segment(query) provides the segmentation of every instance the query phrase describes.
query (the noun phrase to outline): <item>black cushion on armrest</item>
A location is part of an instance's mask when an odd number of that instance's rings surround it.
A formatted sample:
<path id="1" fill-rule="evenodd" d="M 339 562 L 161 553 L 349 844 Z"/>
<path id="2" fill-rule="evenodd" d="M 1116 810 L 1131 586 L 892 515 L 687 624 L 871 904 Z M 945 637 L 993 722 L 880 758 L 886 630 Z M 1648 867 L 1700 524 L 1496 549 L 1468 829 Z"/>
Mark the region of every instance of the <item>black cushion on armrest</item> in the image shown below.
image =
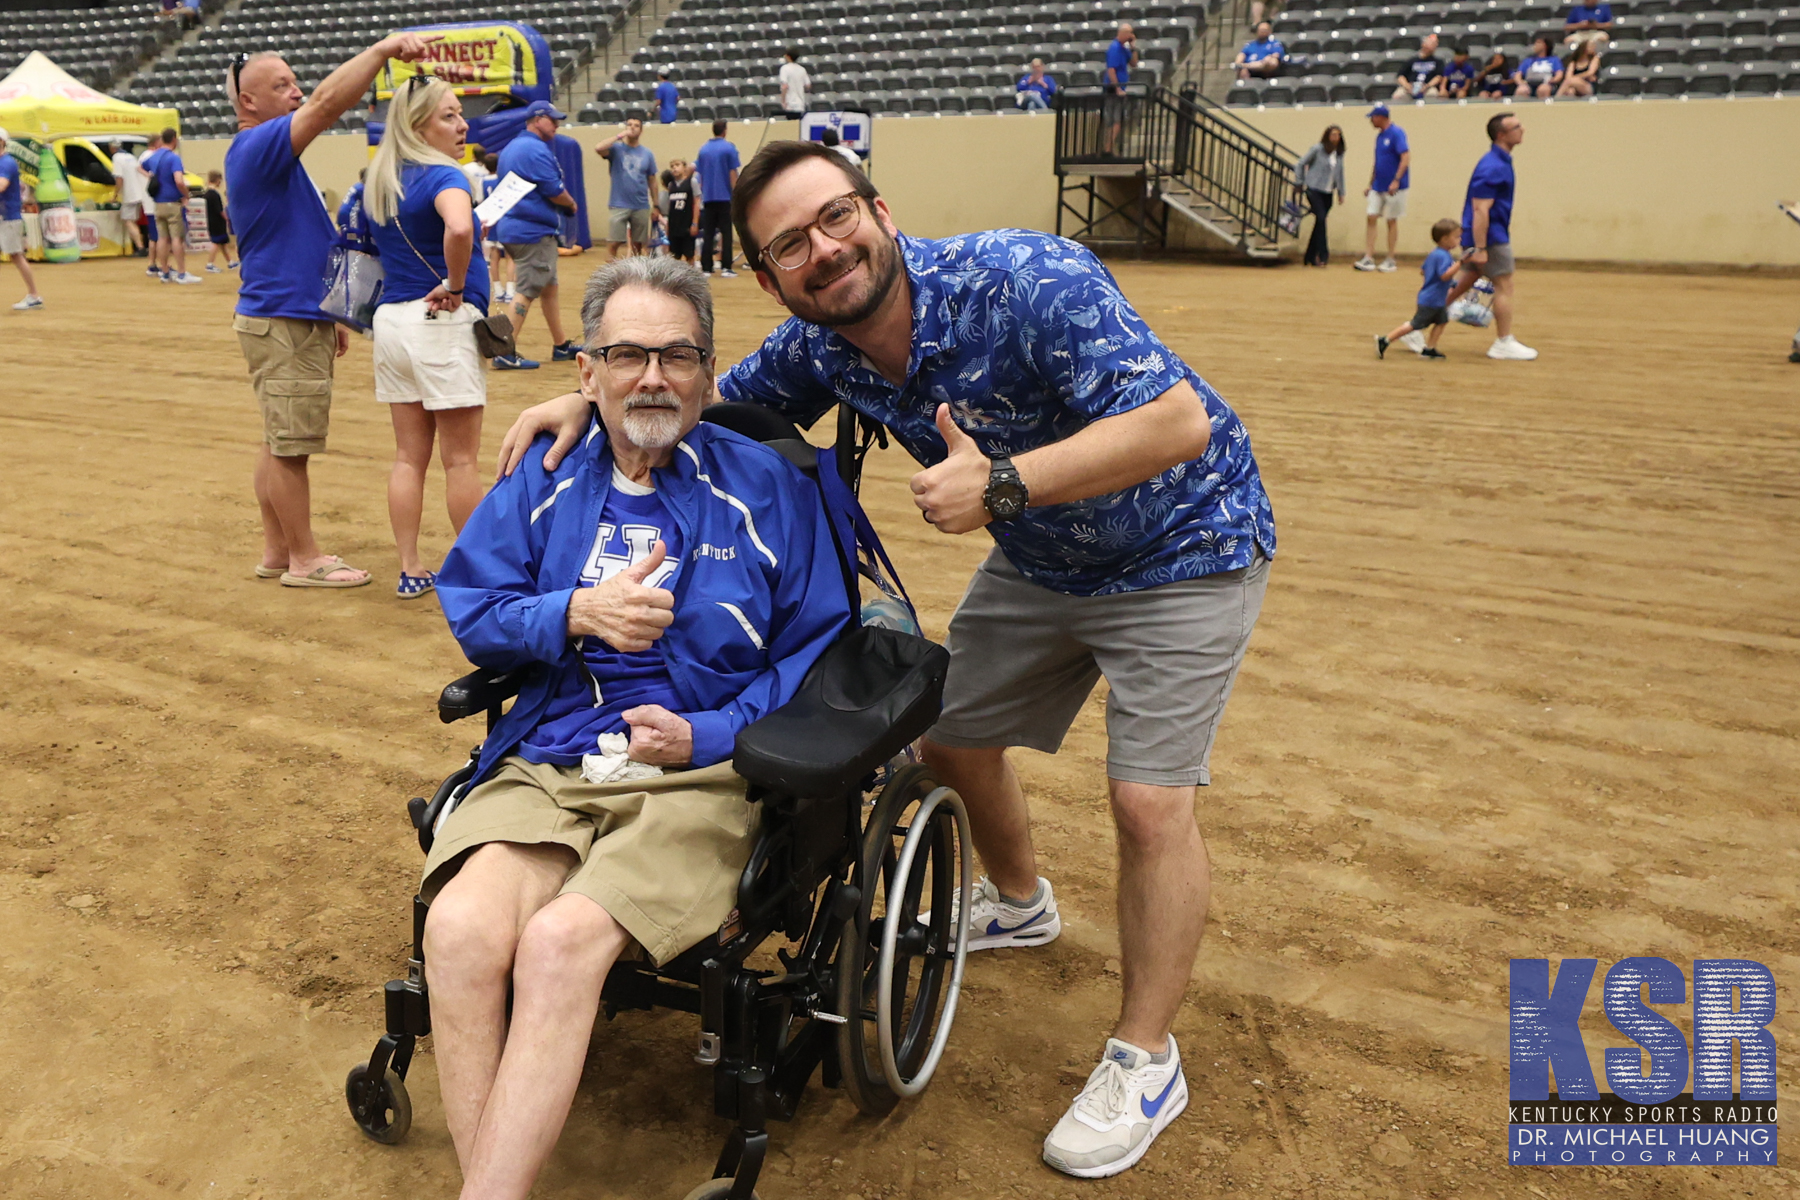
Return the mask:
<path id="1" fill-rule="evenodd" d="M 440 720 L 444 723 L 451 723 L 486 711 L 517 695 L 522 688 L 530 668 L 522 667 L 507 671 L 478 669 L 452 682 L 442 690 L 438 703 Z"/>
<path id="2" fill-rule="evenodd" d="M 862 627 L 840 639 L 820 657 L 790 702 L 739 732 L 732 761 L 735 770 L 754 784 L 796 798 L 831 798 L 856 790 L 863 778 L 925 732 L 937 719 L 950 655 L 944 648 L 924 638 L 887 628 Z"/>

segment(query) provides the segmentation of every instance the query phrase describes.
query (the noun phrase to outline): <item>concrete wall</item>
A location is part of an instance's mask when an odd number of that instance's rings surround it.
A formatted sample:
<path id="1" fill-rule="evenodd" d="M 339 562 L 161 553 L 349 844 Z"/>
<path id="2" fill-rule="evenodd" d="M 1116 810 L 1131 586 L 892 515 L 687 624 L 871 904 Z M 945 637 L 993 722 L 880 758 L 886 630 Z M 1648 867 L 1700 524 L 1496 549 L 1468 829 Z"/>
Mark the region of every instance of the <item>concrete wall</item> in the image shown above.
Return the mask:
<path id="1" fill-rule="evenodd" d="M 1776 201 L 1800 199 L 1800 98 L 1529 104 L 1517 107 L 1527 131 L 1517 157 L 1518 189 L 1513 232 L 1521 256 L 1561 260 L 1748 265 L 1800 265 L 1800 231 L 1775 209 Z M 1052 117 L 1014 115 L 879 119 L 875 124 L 872 174 L 905 231 L 924 237 L 1002 226 L 1054 229 L 1056 203 Z M 1458 217 L 1468 174 L 1487 146 L 1483 125 L 1496 108 L 1477 103 L 1396 109 L 1413 149 L 1413 182 L 1399 244 L 1402 254 L 1421 255 L 1429 249 L 1428 227 L 1437 217 Z M 1330 223 L 1334 252 L 1361 252 L 1364 222 L 1361 194 L 1372 163 L 1373 131 L 1357 108 L 1320 107 L 1243 113 L 1246 119 L 1300 154 L 1329 123 L 1342 125 L 1349 147 L 1346 173 L 1351 202 L 1334 210 Z M 320 137 L 304 160 L 334 204 L 368 157 L 360 135 Z M 704 124 L 650 126 L 643 137 L 661 163 L 692 155 L 711 133 Z M 734 123 L 727 132 L 747 161 L 763 139 L 794 136 L 793 123 Z M 588 158 L 589 209 L 597 224 L 604 223 L 608 181 L 603 161 Z M 227 142 L 196 140 L 183 143 L 190 170 L 220 166 Z M 568 125 L 565 131 L 589 148 L 612 130 Z"/>

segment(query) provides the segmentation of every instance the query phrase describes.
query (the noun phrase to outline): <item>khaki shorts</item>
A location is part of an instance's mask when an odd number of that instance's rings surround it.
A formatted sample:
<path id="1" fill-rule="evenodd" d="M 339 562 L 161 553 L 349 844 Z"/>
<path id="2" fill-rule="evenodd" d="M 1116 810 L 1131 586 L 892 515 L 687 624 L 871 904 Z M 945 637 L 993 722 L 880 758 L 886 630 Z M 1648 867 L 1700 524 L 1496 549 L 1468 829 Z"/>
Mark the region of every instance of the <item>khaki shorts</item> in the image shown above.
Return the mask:
<path id="1" fill-rule="evenodd" d="M 578 768 L 538 764 L 510 755 L 454 809 L 434 841 L 423 872 L 420 895 L 428 904 L 456 872 L 467 854 L 487 843 L 558 844 L 571 848 L 581 859 L 560 890 L 588 896 L 620 923 L 659 966 L 715 933 L 736 906 L 739 879 L 751 852 L 761 807 L 746 800 L 747 784 L 725 763 L 625 783 L 589 784 Z"/>
<path id="2" fill-rule="evenodd" d="M 558 242 L 555 236 L 548 236 L 530 243 L 509 243 L 505 245 L 506 254 L 515 262 L 515 287 L 518 296 L 528 299 L 536 299 L 545 289 L 558 283 Z"/>
<path id="3" fill-rule="evenodd" d="M 155 207 L 155 218 L 159 227 L 159 236 L 175 243 L 183 242 L 185 238 L 185 204 L 178 202 L 158 202 Z"/>
<path id="4" fill-rule="evenodd" d="M 239 315 L 234 316 L 233 328 L 237 332 L 264 419 L 266 444 L 274 456 L 289 457 L 323 453 L 326 447 L 336 350 L 335 326 L 330 322 Z"/>
<path id="5" fill-rule="evenodd" d="M 609 241 L 613 243 L 625 243 L 629 234 L 633 245 L 637 247 L 648 246 L 650 234 L 650 209 L 609 208 Z"/>
<path id="6" fill-rule="evenodd" d="M 1406 211 L 1406 201 L 1408 189 L 1402 188 L 1390 195 L 1384 190 L 1378 191 L 1372 190 L 1367 196 L 1367 216 L 1395 220 L 1403 218 Z"/>
<path id="7" fill-rule="evenodd" d="M 487 397 L 484 368 L 472 327 L 483 314 L 472 304 L 466 302 L 455 311 L 429 315 L 425 299 L 381 304 L 375 311 L 373 325 L 375 398 L 382 403 L 421 403 L 427 412 L 484 405 Z"/>
<path id="8" fill-rule="evenodd" d="M 1061 594 L 1026 580 L 996 547 L 978 570 L 950 622 L 948 644 L 951 657 L 941 716 L 926 736 L 942 745 L 966 748 L 1025 747 L 1053 754 L 1101 676 L 1111 687 L 1106 709 L 1108 778 L 1157 786 L 1182 787 L 1209 783 L 1209 752 L 1262 602 L 1270 563 L 1259 551 L 1250 567 L 1130 592 L 1088 597 Z"/>
<path id="9" fill-rule="evenodd" d="M 1511 242 L 1489 245 L 1487 252 L 1486 262 L 1478 266 L 1480 275 L 1493 279 L 1514 274 L 1515 268 L 1513 250 Z"/>

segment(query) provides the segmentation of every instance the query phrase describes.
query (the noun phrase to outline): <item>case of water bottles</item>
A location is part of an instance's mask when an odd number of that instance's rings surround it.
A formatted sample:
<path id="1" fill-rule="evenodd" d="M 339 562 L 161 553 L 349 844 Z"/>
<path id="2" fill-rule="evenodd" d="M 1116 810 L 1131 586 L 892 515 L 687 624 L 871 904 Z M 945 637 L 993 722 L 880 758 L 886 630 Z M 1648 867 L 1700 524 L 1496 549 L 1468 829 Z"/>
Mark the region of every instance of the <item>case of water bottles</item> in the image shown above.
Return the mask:
<path id="1" fill-rule="evenodd" d="M 1478 278 L 1467 293 L 1450 307 L 1449 316 L 1457 322 L 1480 328 L 1487 328 L 1492 320 L 1492 308 L 1495 294 L 1493 284 L 1487 278 Z"/>

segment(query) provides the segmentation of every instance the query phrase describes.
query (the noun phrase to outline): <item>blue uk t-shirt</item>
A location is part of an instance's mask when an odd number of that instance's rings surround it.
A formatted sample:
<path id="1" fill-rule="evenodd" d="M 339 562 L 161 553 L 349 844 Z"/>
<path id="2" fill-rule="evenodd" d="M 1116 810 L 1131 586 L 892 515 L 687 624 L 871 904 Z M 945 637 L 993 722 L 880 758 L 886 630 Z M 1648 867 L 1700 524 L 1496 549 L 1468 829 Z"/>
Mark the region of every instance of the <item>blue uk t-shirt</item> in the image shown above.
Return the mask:
<path id="1" fill-rule="evenodd" d="M 535 190 L 527 194 L 497 222 L 494 236 L 504 244 L 527 244 L 558 235 L 561 227 L 560 211 L 549 199 L 566 191 L 563 175 L 549 144 L 529 131 L 519 134 L 499 152 L 496 176 L 503 181 L 509 173 L 535 185 Z"/>
<path id="2" fill-rule="evenodd" d="M 1285 60 L 1287 56 L 1284 44 L 1272 37 L 1265 40 L 1252 40 L 1244 45 L 1242 50 L 1246 63 L 1255 63 L 1272 56 Z"/>
<path id="3" fill-rule="evenodd" d="M 1441 307 L 1446 304 L 1452 280 L 1442 278 L 1455 262 L 1454 256 L 1440 246 L 1433 249 L 1426 257 L 1421 269 L 1424 284 L 1417 296 L 1418 307 Z"/>
<path id="4" fill-rule="evenodd" d="M 1391 122 L 1386 128 L 1378 131 L 1375 141 L 1374 168 L 1372 187 L 1378 191 L 1384 191 L 1392 184 L 1395 174 L 1399 169 L 1401 155 L 1410 150 L 1406 134 L 1398 125 Z M 1407 189 L 1410 185 L 1410 168 L 1400 176 L 1399 189 Z"/>
<path id="5" fill-rule="evenodd" d="M 154 165 L 151 169 L 151 194 L 158 203 L 171 203 L 180 201 L 183 196 L 177 181 L 185 172 L 184 165 L 178 153 L 171 149 L 164 148 L 153 156 Z"/>
<path id="6" fill-rule="evenodd" d="M 608 157 L 611 181 L 609 207 L 619 209 L 649 209 L 649 179 L 656 173 L 656 161 L 653 153 L 646 145 L 630 146 L 619 140 L 610 148 Z"/>
<path id="7" fill-rule="evenodd" d="M 1513 201 L 1515 179 L 1513 163 L 1509 152 L 1494 144 L 1478 163 L 1470 179 L 1462 214 L 1461 245 L 1473 248 L 1473 200 L 1488 199 L 1493 201 L 1489 213 L 1487 245 L 1506 244 L 1510 242 L 1509 227 Z"/>
<path id="8" fill-rule="evenodd" d="M 714 137 L 702 145 L 695 158 L 695 166 L 700 178 L 703 200 L 707 202 L 728 201 L 732 195 L 730 173 L 742 166 L 736 146 L 722 137 Z"/>
<path id="9" fill-rule="evenodd" d="M 382 300 L 383 304 L 417 300 L 431 293 L 448 275 L 443 246 L 445 223 L 435 207 L 436 197 L 451 189 L 469 194 L 469 181 L 460 169 L 442 164 L 423 165 L 409 164 L 401 172 L 402 197 L 396 218 L 371 229 L 382 262 L 385 279 Z M 477 231 L 464 280 L 463 300 L 485 310 L 489 296 L 488 264 L 480 251 L 480 235 Z"/>
<path id="10" fill-rule="evenodd" d="M 1465 58 L 1460 61 L 1454 58 L 1444 66 L 1443 74 L 1447 85 L 1451 87 L 1461 86 L 1472 81 L 1478 76 L 1480 68 L 1472 59 Z"/>
<path id="11" fill-rule="evenodd" d="M 1609 3 L 1602 3 L 1595 6 L 1572 5 L 1564 24 L 1572 25 L 1584 22 L 1609 23 L 1614 19 Z"/>
<path id="12" fill-rule="evenodd" d="M 769 405 L 808 426 L 840 401 L 883 423 L 917 461 L 930 466 L 945 459 L 948 450 L 933 421 L 939 404 L 949 404 L 953 418 L 990 457 L 1013 456 L 1068 438 L 1094 421 L 1132 411 L 1185 381 L 1194 389 L 1210 417 L 1211 437 L 1204 453 L 1133 486 L 1082 501 L 1030 507 L 1016 519 L 987 526 L 1004 555 L 1030 582 L 1067 595 L 1098 595 L 1134 591 L 1252 565 L 1257 550 L 1275 556 L 1275 525 L 1246 430 L 1224 399 L 1157 338 L 1092 251 L 1065 239 L 1027 230 L 1003 229 L 936 240 L 899 238 L 913 303 L 913 333 L 906 378 L 898 387 L 876 372 L 857 349 L 834 329 L 791 318 L 718 382 L 720 397 Z"/>
<path id="13" fill-rule="evenodd" d="M 678 101 L 678 89 L 673 82 L 665 80 L 658 83 L 655 92 L 659 107 L 659 121 L 664 124 L 676 121 Z"/>
<path id="14" fill-rule="evenodd" d="M 1129 81 L 1129 69 L 1132 51 L 1116 39 L 1108 43 L 1106 58 L 1106 65 L 1113 70 L 1117 85 L 1123 88 Z M 1101 81 L 1104 83 L 1104 74 Z"/>
<path id="15" fill-rule="evenodd" d="M 292 148 L 290 114 L 236 133 L 225 157 L 229 217 L 239 245 L 241 269 L 237 314 L 254 317 L 329 320 L 318 308 L 325 294 L 325 265 L 337 234 L 325 204 Z"/>
<path id="16" fill-rule="evenodd" d="M 575 766 L 585 754 L 595 752 L 598 734 L 629 732 L 621 713 L 640 705 L 656 704 L 677 713 L 682 707 L 661 650 L 655 645 L 643 652 L 621 652 L 593 636 L 582 638 L 582 653 L 593 680 L 592 687 L 575 675 L 552 700 L 539 726 L 521 743 L 516 753 L 532 762 Z M 665 544 L 664 562 L 644 580 L 646 586 L 675 589 L 684 548 L 680 528 L 654 490 L 630 482 L 615 467 L 611 489 L 602 510 L 595 539 L 579 585 L 592 588 L 649 555 L 657 539 Z"/>
<path id="17" fill-rule="evenodd" d="M 4 191 L 0 191 L 0 220 L 20 220 L 22 215 L 22 185 L 18 161 L 9 154 L 0 152 L 0 180 L 5 180 L 7 185 Z"/>

